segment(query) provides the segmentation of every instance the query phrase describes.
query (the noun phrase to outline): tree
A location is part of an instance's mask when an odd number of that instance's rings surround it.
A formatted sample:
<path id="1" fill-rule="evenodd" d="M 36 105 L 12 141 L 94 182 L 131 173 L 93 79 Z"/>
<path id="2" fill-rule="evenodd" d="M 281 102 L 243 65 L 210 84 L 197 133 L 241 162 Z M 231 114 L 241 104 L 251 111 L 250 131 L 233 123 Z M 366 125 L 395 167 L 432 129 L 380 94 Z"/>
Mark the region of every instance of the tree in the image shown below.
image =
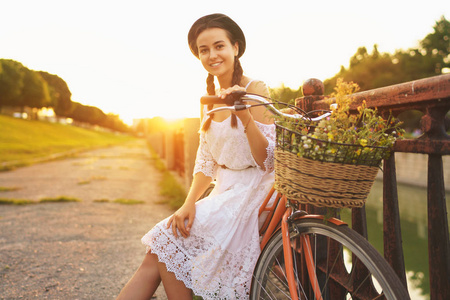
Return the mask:
<path id="1" fill-rule="evenodd" d="M 49 87 L 51 101 L 50 106 L 53 107 L 54 111 L 57 116 L 66 116 L 71 112 L 72 106 L 71 93 L 66 82 L 58 76 L 53 74 L 48 73 L 43 71 L 38 72 L 47 83 Z"/>
<path id="2" fill-rule="evenodd" d="M 110 113 L 106 115 L 106 118 L 103 123 L 102 126 L 109 129 L 121 132 L 130 132 L 128 125 L 127 125 L 120 119 L 118 115 Z"/>
<path id="3" fill-rule="evenodd" d="M 24 67 L 24 73 L 25 75 L 23 80 L 24 84 L 21 95 L 18 99 L 17 105 L 23 108 L 26 106 L 34 108 L 39 108 L 46 107 L 50 105 L 50 96 L 48 86 L 46 81 L 37 72 Z"/>
<path id="4" fill-rule="evenodd" d="M 337 78 L 342 78 L 346 81 L 352 81 L 357 83 L 360 87 L 362 91 L 395 84 L 414 80 L 442 74 L 442 68 L 450 68 L 450 23 L 443 16 L 433 28 L 434 32 L 427 35 L 420 43 L 421 47 L 404 50 L 397 50 L 393 55 L 388 53 L 379 53 L 376 44 L 370 54 L 365 47 L 360 47 L 351 58 L 348 69 L 342 66 L 340 72 L 333 77 L 324 81 L 326 95 L 333 91 Z"/>
<path id="5" fill-rule="evenodd" d="M 271 88 L 269 89 L 270 95 L 270 97 L 278 101 L 290 104 L 294 104 L 294 100 L 297 98 L 302 97 L 303 95 L 302 91 L 300 86 L 297 90 L 292 90 L 291 88 L 287 87 L 283 84 L 280 87 L 276 88 Z M 284 106 L 280 106 L 280 108 L 284 108 Z"/>
<path id="6" fill-rule="evenodd" d="M 373 47 L 372 53 L 369 53 L 365 47 L 360 47 L 350 60 L 349 68 L 347 69 L 342 66 L 340 72 L 330 79 L 324 80 L 325 94 L 333 92 L 335 86 L 338 78 L 342 78 L 343 80 L 348 82 L 352 81 L 358 84 L 361 90 L 368 90 L 392 84 L 399 79 L 397 76 L 396 66 L 391 55 L 386 53 L 380 53 L 376 44 Z"/>
<path id="7" fill-rule="evenodd" d="M 22 93 L 24 85 L 24 76 L 25 78 L 24 69 L 25 67 L 20 63 L 14 60 L 0 59 L 0 113 L 3 106 L 8 105 L 15 105 Z"/>
<path id="8" fill-rule="evenodd" d="M 428 57 L 435 58 L 433 60 L 436 73 L 441 74 L 443 68 L 449 68 L 450 66 L 450 23 L 443 15 L 440 20 L 435 22 L 437 23 L 433 28 L 434 32 L 427 35 L 421 42 L 421 50 L 425 50 L 425 56 L 430 56 Z"/>
<path id="9" fill-rule="evenodd" d="M 70 117 L 77 121 L 82 122 L 88 123 L 94 125 L 101 125 L 106 118 L 106 115 L 99 108 L 91 106 L 84 105 L 80 103 L 76 102 L 73 102 L 72 110 L 68 117 Z"/>

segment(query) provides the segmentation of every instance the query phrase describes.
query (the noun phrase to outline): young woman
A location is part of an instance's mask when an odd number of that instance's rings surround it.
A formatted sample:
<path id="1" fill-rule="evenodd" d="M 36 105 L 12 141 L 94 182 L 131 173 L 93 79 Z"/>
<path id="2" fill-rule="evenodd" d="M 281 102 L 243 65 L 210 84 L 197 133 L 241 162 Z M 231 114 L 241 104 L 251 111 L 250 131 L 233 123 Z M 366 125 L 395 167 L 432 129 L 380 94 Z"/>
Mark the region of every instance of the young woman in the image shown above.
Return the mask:
<path id="1" fill-rule="evenodd" d="M 202 124 L 200 134 L 200 142 L 195 165 L 193 183 L 183 206 L 171 216 L 159 223 L 142 238 L 142 242 L 147 246 L 147 254 L 141 266 L 119 295 L 118 299 L 149 299 L 153 294 L 162 280 L 169 299 L 192 299 L 192 293 L 207 299 L 248 299 L 253 270 L 260 252 L 258 210 L 267 193 L 273 184 L 273 161 L 275 130 L 273 122 L 267 115 L 264 106 L 234 113 L 224 111 L 208 116 L 204 113 L 213 107 L 202 107 Z M 267 87 L 261 81 L 254 81 L 244 75 L 239 60 L 245 50 L 246 43 L 243 32 L 233 20 L 222 14 L 213 14 L 202 17 L 193 24 L 188 35 L 188 40 L 191 51 L 201 62 L 208 74 L 207 85 L 208 94 L 224 97 L 235 90 L 245 90 L 249 93 L 268 95 Z M 215 187 L 207 198 L 197 201 L 214 179 L 217 181 Z M 215 77 L 221 88 L 217 92 L 214 84 Z"/>

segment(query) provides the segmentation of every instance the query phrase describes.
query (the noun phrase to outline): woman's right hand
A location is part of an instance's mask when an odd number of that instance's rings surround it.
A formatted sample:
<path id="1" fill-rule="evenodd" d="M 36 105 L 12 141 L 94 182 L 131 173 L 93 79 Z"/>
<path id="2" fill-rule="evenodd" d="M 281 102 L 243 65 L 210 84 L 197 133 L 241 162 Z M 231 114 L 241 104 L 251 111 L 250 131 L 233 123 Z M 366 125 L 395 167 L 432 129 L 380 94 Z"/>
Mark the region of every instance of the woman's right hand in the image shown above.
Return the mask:
<path id="1" fill-rule="evenodd" d="M 235 85 L 231 87 L 226 89 L 221 89 L 219 92 L 218 97 L 221 97 L 219 98 L 224 99 L 231 94 L 236 91 L 244 91 L 245 93 L 246 89 L 245 88 L 238 85 Z"/>
<path id="2" fill-rule="evenodd" d="M 190 230 L 194 221 L 196 211 L 195 207 L 195 203 L 185 202 L 169 219 L 167 223 L 167 229 L 172 225 L 172 232 L 177 239 L 178 235 L 177 229 L 181 235 L 186 239 L 190 234 Z M 185 220 L 188 220 L 187 224 L 185 224 Z"/>

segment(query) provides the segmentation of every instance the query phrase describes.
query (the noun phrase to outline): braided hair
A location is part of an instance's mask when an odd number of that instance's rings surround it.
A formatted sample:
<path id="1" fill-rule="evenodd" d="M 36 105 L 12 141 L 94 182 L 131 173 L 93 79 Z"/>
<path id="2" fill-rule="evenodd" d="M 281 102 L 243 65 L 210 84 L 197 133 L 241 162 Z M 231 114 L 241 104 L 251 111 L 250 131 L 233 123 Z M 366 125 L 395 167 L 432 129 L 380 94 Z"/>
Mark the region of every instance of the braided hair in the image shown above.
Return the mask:
<path id="1" fill-rule="evenodd" d="M 238 57 L 235 57 L 234 65 L 234 69 L 233 73 L 231 86 L 238 85 L 240 85 L 243 75 L 243 70 Z M 215 95 L 215 90 L 214 77 L 213 75 L 209 73 L 207 79 L 206 78 L 207 87 L 207 91 L 208 95 Z M 210 116 L 205 122 L 202 127 L 202 131 L 207 131 L 211 123 L 214 114 L 211 114 Z M 237 118 L 235 114 L 231 114 L 231 127 L 233 128 L 237 128 Z M 207 107 L 208 110 L 211 110 L 213 108 L 213 104 L 209 104 Z"/>

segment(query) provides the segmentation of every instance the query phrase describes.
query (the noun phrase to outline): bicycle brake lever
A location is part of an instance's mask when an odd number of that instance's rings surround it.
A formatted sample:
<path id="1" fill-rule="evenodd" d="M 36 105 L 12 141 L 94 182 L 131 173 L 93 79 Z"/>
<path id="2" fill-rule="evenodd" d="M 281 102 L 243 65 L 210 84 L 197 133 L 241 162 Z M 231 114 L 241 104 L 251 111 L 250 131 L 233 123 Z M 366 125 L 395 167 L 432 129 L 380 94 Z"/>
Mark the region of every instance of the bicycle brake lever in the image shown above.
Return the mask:
<path id="1" fill-rule="evenodd" d="M 240 104 L 236 104 L 234 105 L 235 111 L 239 111 L 247 109 L 251 107 L 251 105 Z"/>

